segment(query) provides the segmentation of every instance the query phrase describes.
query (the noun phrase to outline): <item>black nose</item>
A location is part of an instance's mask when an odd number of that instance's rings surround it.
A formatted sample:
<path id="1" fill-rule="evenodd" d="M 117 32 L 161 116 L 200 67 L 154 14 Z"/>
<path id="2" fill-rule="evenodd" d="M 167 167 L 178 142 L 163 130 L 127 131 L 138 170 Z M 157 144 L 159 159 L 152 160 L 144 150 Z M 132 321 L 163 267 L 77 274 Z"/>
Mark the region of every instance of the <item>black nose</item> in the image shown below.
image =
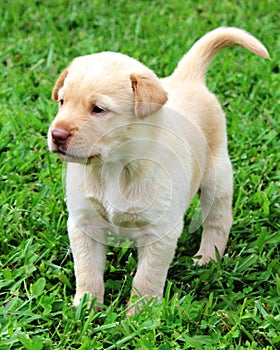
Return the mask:
<path id="1" fill-rule="evenodd" d="M 70 138 L 70 133 L 66 130 L 65 129 L 55 128 L 52 132 L 52 137 L 53 141 L 57 146 L 64 145 L 65 145 L 68 140 L 69 136 Z"/>

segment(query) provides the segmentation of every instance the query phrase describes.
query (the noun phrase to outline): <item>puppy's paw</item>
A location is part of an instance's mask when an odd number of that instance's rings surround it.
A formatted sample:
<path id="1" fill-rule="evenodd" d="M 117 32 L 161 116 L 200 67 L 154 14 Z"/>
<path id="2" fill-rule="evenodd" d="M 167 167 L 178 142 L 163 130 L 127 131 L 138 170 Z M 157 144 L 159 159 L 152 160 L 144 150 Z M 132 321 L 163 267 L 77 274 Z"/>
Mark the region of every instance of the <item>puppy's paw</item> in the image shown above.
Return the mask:
<path id="1" fill-rule="evenodd" d="M 212 247 L 212 248 L 205 251 L 201 249 L 197 252 L 193 258 L 194 264 L 197 265 L 202 266 L 210 262 L 211 261 L 215 261 L 219 260 L 222 256 L 217 248 L 218 247 Z"/>
<path id="2" fill-rule="evenodd" d="M 76 293 L 76 294 L 73 301 L 73 305 L 76 307 L 78 307 L 82 301 L 83 297 L 84 298 L 87 303 L 87 309 L 90 309 L 91 306 L 94 298 L 95 299 L 97 298 L 93 297 L 91 293 L 87 292 L 83 293 Z M 103 300 L 102 302 L 100 302 L 97 300 L 93 301 L 99 303 L 94 305 L 94 310 L 97 311 L 101 311 L 103 308 L 101 304 L 103 304 Z"/>
<path id="3" fill-rule="evenodd" d="M 201 254 L 196 254 L 196 255 L 193 259 L 194 264 L 197 265 L 202 266 L 208 263 L 212 258 L 206 255 L 204 256 L 199 255 Z"/>
<path id="4" fill-rule="evenodd" d="M 193 258 L 194 264 L 197 265 L 202 266 L 206 264 L 212 260 L 216 261 L 217 260 L 216 257 L 215 250 L 214 250 L 210 252 L 209 251 L 205 252 L 205 251 L 200 249 L 195 255 Z"/>
<path id="5" fill-rule="evenodd" d="M 86 292 L 82 293 L 76 293 L 74 298 L 73 301 L 73 305 L 76 307 L 78 307 L 84 294 L 86 294 Z"/>
<path id="6" fill-rule="evenodd" d="M 128 311 L 126 313 L 126 317 L 130 317 L 136 315 L 140 313 L 143 306 L 143 299 L 144 301 L 143 297 L 142 300 L 139 298 L 135 296 L 133 296 L 130 300 L 128 304 Z"/>
<path id="7" fill-rule="evenodd" d="M 126 317 L 130 317 L 134 316 L 136 312 L 134 307 L 133 307 L 126 312 Z"/>

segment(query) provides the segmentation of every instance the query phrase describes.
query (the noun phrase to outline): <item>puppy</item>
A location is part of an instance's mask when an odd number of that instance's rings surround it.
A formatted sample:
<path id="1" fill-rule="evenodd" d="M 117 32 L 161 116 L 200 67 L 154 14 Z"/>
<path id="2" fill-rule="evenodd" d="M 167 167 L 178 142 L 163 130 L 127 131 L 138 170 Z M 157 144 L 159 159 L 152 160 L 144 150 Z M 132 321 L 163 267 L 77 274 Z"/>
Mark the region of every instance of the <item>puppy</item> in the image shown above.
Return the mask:
<path id="1" fill-rule="evenodd" d="M 200 265 L 216 259 L 216 254 L 223 255 L 232 223 L 232 169 L 227 149 L 226 123 L 222 110 L 215 96 L 209 92 L 205 84 L 205 76 L 209 63 L 220 50 L 232 45 L 239 45 L 264 58 L 269 58 L 267 50 L 257 39 L 242 30 L 234 28 L 218 28 L 203 36 L 181 60 L 173 73 L 168 77 L 160 79 L 148 68 L 136 60 L 120 53 L 104 52 L 76 58 L 60 75 L 53 89 L 52 98 L 59 103 L 59 111 L 49 128 L 48 137 L 49 149 L 67 162 L 66 183 L 67 206 L 69 211 L 68 230 L 74 261 L 76 280 L 76 293 L 73 305 L 78 305 L 83 294 L 88 292 L 102 304 L 104 293 L 104 283 L 103 276 L 105 265 L 106 246 L 108 235 L 134 241 L 138 249 L 138 266 L 133 282 L 132 295 L 162 298 L 164 286 L 169 266 L 174 256 L 177 241 L 182 231 L 184 214 L 196 192 L 200 189 L 203 231 L 200 247 L 194 259 Z M 133 308 L 128 314 L 133 314 Z"/>

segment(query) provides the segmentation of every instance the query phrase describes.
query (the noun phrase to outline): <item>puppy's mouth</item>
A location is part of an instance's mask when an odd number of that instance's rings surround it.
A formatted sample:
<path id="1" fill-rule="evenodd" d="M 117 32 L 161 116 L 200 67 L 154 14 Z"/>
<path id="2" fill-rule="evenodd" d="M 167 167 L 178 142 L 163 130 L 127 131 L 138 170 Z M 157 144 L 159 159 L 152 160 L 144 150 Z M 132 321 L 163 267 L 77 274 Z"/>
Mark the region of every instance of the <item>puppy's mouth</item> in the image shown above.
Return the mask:
<path id="1" fill-rule="evenodd" d="M 87 163 L 88 163 L 95 160 L 101 160 L 101 156 L 102 155 L 98 154 L 91 155 L 87 157 L 82 157 L 75 155 L 69 153 L 60 149 L 56 149 L 58 150 L 54 150 L 53 153 L 56 153 L 62 160 L 70 162 Z"/>

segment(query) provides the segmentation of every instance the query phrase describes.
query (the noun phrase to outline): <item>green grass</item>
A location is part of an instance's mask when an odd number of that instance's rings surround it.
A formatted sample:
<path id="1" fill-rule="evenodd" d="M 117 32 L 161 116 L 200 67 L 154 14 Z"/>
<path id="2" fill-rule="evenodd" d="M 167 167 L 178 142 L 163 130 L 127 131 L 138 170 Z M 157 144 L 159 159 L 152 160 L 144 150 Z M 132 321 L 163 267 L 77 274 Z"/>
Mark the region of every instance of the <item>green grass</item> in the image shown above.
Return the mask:
<path id="1" fill-rule="evenodd" d="M 0 138 L 1 160 L 1 254 L 0 349 L 161 349 L 279 349 L 280 344 L 279 183 L 279 73 L 280 45 L 279 40 L 280 6 L 277 1 L 156 1 L 61 1 L 2 0 L 0 8 L 1 133 Z M 265 43 L 272 57 L 271 61 L 261 59 L 239 48 L 230 48 L 220 53 L 213 63 L 208 75 L 208 85 L 219 97 L 227 116 L 229 149 L 235 172 L 234 223 L 224 260 L 201 267 L 193 267 L 191 257 L 199 245 L 199 234 L 189 234 L 188 227 L 195 212 L 196 202 L 186 214 L 186 228 L 180 239 L 175 258 L 170 269 L 163 302 L 145 304 L 141 313 L 128 319 L 124 316 L 136 262 L 136 252 L 129 248 L 109 248 L 106 271 L 106 305 L 102 311 L 86 310 L 87 295 L 78 309 L 71 305 L 75 287 L 72 261 L 66 229 L 67 214 L 62 187 L 62 163 L 48 152 L 46 141 L 47 128 L 58 108 L 50 100 L 52 86 L 60 71 L 76 56 L 105 50 L 120 51 L 141 60 L 161 76 L 169 74 L 182 56 L 198 38 L 208 31 L 222 25 L 238 26 L 251 32 Z"/>

